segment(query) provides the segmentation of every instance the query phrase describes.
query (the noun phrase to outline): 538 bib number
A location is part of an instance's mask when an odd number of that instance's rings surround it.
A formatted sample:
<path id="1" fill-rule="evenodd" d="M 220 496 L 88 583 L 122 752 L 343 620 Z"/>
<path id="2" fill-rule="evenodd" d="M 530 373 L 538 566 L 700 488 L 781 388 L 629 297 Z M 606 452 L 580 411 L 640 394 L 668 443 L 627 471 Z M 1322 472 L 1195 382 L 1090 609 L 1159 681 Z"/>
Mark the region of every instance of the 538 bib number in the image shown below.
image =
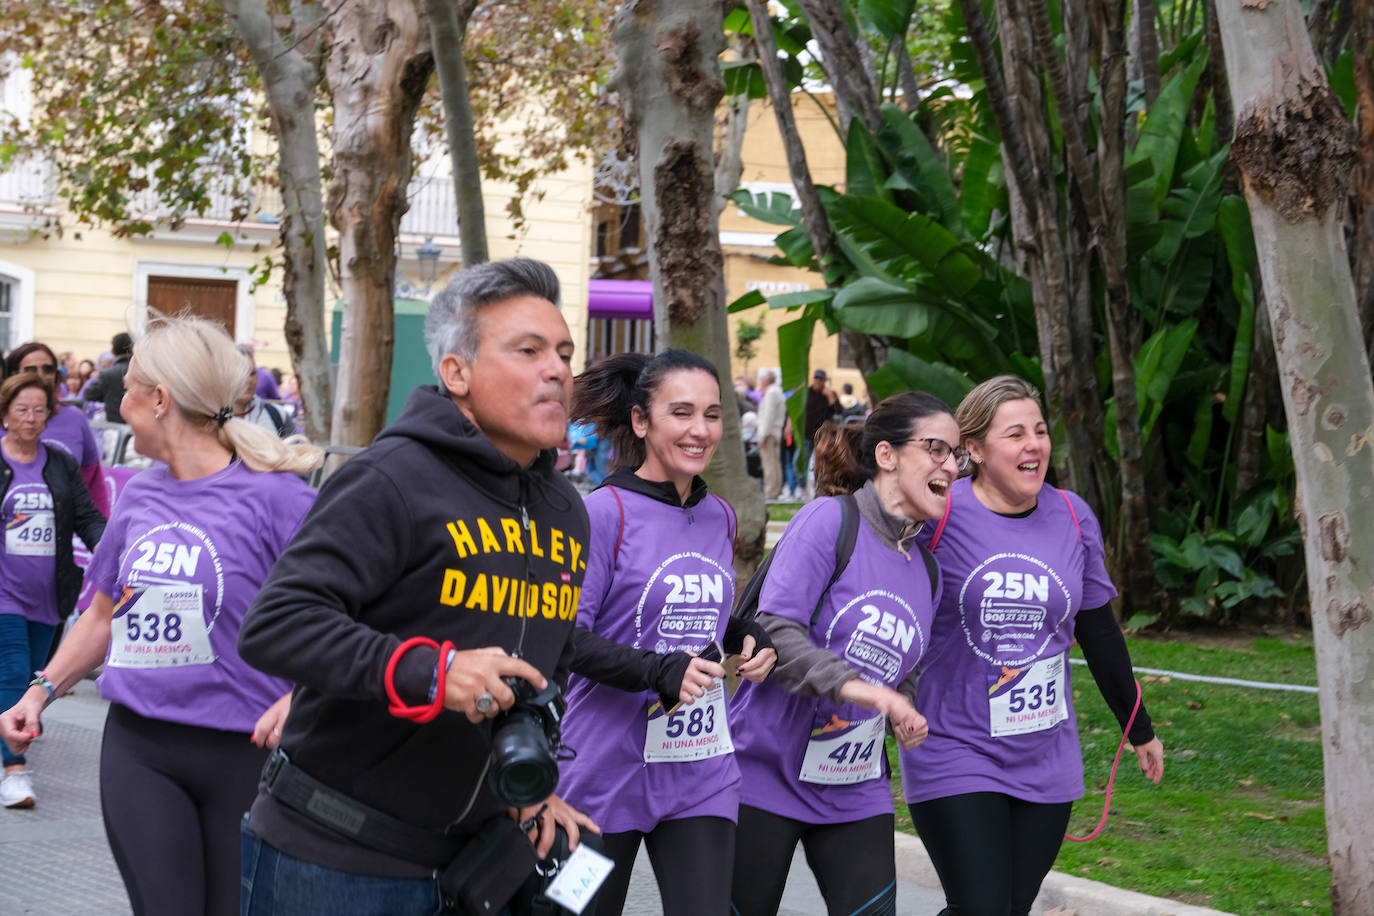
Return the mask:
<path id="1" fill-rule="evenodd" d="M 148 586 L 128 609 L 113 619 L 111 647 L 108 664 L 113 667 L 146 669 L 208 664 L 216 660 L 210 645 L 202 607 L 202 586 L 198 584 Z"/>

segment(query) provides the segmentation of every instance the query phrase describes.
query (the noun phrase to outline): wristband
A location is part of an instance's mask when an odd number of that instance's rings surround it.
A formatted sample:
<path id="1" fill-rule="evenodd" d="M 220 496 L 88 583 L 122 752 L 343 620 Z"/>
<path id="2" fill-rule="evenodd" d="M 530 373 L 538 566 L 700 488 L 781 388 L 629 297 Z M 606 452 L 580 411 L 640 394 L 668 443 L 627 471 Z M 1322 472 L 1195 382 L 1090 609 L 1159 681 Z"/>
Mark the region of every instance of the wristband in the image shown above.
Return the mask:
<path id="1" fill-rule="evenodd" d="M 390 704 L 387 711 L 394 716 L 409 719 L 417 723 L 426 723 L 436 718 L 443 709 L 446 678 L 445 674 L 450 652 L 454 650 L 453 642 L 445 641 L 442 645 L 426 637 L 414 637 L 403 642 L 393 653 L 388 661 L 384 677 L 384 684 Z M 434 698 L 429 704 L 411 706 L 402 701 L 394 685 L 395 670 L 400 659 L 407 651 L 417 646 L 425 646 L 438 649 Z"/>
<path id="2" fill-rule="evenodd" d="M 56 691 L 55 686 L 52 681 L 48 678 L 46 671 L 41 670 L 34 672 L 34 677 L 28 686 L 42 686 L 46 691 L 48 695 L 48 701 L 51 702 L 56 699 Z"/>

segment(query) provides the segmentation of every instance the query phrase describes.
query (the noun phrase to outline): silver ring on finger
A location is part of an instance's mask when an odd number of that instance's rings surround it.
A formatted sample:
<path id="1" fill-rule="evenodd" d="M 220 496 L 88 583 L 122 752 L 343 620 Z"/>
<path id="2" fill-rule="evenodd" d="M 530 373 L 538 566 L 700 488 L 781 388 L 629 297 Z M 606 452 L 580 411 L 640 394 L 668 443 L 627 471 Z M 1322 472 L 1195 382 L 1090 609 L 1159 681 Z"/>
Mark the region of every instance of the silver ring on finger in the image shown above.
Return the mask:
<path id="1" fill-rule="evenodd" d="M 474 707 L 477 712 L 483 715 L 488 714 L 496 705 L 494 697 L 490 692 L 484 692 L 475 700 Z"/>

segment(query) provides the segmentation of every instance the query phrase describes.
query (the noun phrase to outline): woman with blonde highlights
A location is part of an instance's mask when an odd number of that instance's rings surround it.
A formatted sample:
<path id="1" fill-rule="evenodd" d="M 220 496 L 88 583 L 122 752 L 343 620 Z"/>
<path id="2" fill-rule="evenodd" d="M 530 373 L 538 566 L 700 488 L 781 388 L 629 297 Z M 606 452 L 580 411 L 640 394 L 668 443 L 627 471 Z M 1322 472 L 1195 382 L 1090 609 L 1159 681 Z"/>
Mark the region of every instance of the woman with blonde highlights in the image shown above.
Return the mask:
<path id="1" fill-rule="evenodd" d="M 313 491 L 295 474 L 318 464 L 320 451 L 300 441 L 286 442 L 232 415 L 248 364 L 219 325 L 195 317 L 158 321 L 134 350 L 120 407 L 142 453 L 164 464 L 133 477 L 120 497 L 87 573 L 97 593 L 50 663 L 16 705 L 0 716 L 0 737 L 20 753 L 38 736 L 42 709 L 102 662 L 101 693 L 110 703 L 102 744 L 101 797 L 107 835 L 136 914 L 238 912 L 239 821 L 251 802 L 268 747 L 275 746 L 289 703 L 288 683 L 253 670 L 239 657 L 236 645 L 243 614 L 313 501 Z"/>
<path id="2" fill-rule="evenodd" d="M 951 485 L 944 513 L 928 543 L 940 566 L 943 587 L 928 654 L 923 661 L 916 701 L 929 720 L 930 737 L 922 746 L 901 751 L 904 791 L 912 819 L 938 873 L 947 899 L 946 914 L 1026 916 L 1061 846 L 1073 801 L 1084 794 L 1084 779 L 1067 651 L 1076 639 L 1100 691 L 1125 729 L 1138 700 L 1129 653 L 1109 602 L 1117 593 L 1105 569 L 1102 533 L 1093 512 L 1079 496 L 1046 484 L 1052 442 L 1035 387 L 1017 377 L 1000 375 L 973 388 L 956 411 L 960 434 L 973 462 L 973 475 Z M 1141 704 L 1128 733 L 1143 773 L 1156 784 L 1163 774 L 1163 749 Z"/>

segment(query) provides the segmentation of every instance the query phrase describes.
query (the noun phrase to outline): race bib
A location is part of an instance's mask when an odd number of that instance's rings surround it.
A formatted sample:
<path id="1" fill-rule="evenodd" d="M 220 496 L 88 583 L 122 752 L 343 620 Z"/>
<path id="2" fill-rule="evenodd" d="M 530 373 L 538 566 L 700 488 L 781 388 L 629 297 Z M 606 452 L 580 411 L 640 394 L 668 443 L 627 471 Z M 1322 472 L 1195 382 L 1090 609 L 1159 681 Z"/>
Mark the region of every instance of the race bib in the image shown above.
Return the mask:
<path id="1" fill-rule="evenodd" d="M 718 680 L 709 691 L 690 706 L 686 706 L 671 714 L 665 714 L 663 706 L 655 704 L 649 715 L 644 754 L 645 763 L 694 761 L 733 753 L 734 749 L 726 718 L 724 687 Z"/>
<path id="2" fill-rule="evenodd" d="M 804 782 L 833 785 L 855 784 L 880 777 L 885 750 L 884 739 L 885 718 L 879 715 L 857 722 L 846 722 L 833 716 L 831 722 L 813 732 L 807 745 L 799 779 Z"/>
<path id="3" fill-rule="evenodd" d="M 34 510 L 26 513 L 17 514 L 10 526 L 6 528 L 6 551 L 9 556 L 55 557 L 55 515 L 52 511 Z"/>
<path id="4" fill-rule="evenodd" d="M 211 648 L 203 613 L 202 586 L 196 583 L 173 585 L 151 585 L 136 596 L 128 610 L 115 616 L 112 621 L 112 638 L 108 666 L 137 669 L 165 668 L 214 663 L 215 656 Z"/>
<path id="5" fill-rule="evenodd" d="M 1030 664 L 1027 668 L 1001 668 L 998 673 L 989 674 L 990 733 L 993 737 L 1028 733 L 1048 729 L 1068 718 L 1066 698 L 1065 659 L 1062 654 Z"/>

